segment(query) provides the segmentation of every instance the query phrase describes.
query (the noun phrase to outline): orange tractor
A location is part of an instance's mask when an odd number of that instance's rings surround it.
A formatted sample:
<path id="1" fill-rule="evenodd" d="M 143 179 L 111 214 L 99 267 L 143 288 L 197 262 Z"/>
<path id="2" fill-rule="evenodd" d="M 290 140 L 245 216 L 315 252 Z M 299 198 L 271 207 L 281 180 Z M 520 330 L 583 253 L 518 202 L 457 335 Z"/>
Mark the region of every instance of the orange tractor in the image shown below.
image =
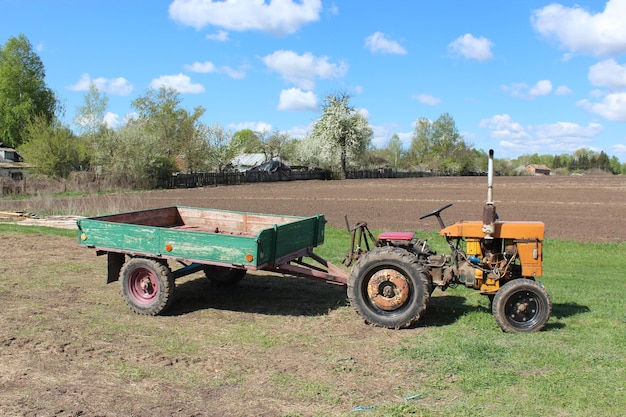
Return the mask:
<path id="1" fill-rule="evenodd" d="M 551 302 L 547 292 L 537 278 L 542 276 L 544 224 L 539 222 L 499 221 L 493 199 L 493 150 L 489 150 L 489 159 L 487 201 L 484 207 L 482 221 L 461 221 L 446 227 L 440 213 L 453 205 L 448 204 L 425 215 L 419 219 L 435 216 L 441 226 L 440 235 L 446 238 L 451 254 L 438 254 L 411 232 L 383 232 L 375 239 L 364 222 L 352 228 L 352 248 L 343 263 L 348 266 L 355 262 L 348 280 L 348 296 L 355 309 L 369 323 L 383 327 L 394 328 L 408 327 L 420 319 L 434 290 L 438 287 L 443 291 L 452 286 L 461 285 L 474 289 L 490 298 L 494 318 L 504 332 L 533 332 L 543 329 L 551 314 Z"/>

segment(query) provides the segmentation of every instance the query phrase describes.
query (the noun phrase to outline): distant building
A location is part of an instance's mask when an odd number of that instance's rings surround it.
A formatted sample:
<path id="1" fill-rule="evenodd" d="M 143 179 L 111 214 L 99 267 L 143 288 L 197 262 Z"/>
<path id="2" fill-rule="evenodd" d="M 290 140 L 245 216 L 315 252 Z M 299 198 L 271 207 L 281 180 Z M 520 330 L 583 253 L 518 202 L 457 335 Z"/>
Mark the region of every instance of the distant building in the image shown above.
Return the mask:
<path id="1" fill-rule="evenodd" d="M 22 181 L 24 170 L 30 167 L 30 165 L 26 164 L 20 154 L 15 149 L 5 146 L 4 143 L 0 142 L 0 177 L 7 178 L 17 181 Z"/>
<path id="2" fill-rule="evenodd" d="M 542 164 L 530 164 L 526 166 L 526 171 L 534 175 L 549 175 L 551 174 L 551 170 L 546 165 Z"/>
<path id="3" fill-rule="evenodd" d="M 230 165 L 232 169 L 240 172 L 244 172 L 250 169 L 258 166 L 268 161 L 266 157 L 263 153 L 256 153 L 254 154 L 242 154 L 230 161 Z"/>

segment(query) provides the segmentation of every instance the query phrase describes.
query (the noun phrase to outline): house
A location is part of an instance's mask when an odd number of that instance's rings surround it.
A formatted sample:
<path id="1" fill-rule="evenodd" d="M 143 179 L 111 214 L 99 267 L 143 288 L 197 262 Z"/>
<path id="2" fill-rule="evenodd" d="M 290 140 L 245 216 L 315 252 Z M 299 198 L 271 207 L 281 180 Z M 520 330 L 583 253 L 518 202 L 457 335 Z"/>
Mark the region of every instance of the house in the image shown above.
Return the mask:
<path id="1" fill-rule="evenodd" d="M 256 153 L 254 154 L 242 154 L 230 161 L 230 166 L 235 170 L 239 172 L 244 172 L 250 169 L 258 166 L 268 161 L 266 157 L 263 153 Z"/>
<path id="2" fill-rule="evenodd" d="M 535 175 L 549 175 L 551 174 L 551 170 L 546 165 L 542 164 L 528 164 L 525 169 L 529 173 Z"/>
<path id="3" fill-rule="evenodd" d="M 9 178 L 15 181 L 22 181 L 24 170 L 30 167 L 30 165 L 23 162 L 23 159 L 19 153 L 14 149 L 4 145 L 4 143 L 0 142 L 0 178 Z"/>

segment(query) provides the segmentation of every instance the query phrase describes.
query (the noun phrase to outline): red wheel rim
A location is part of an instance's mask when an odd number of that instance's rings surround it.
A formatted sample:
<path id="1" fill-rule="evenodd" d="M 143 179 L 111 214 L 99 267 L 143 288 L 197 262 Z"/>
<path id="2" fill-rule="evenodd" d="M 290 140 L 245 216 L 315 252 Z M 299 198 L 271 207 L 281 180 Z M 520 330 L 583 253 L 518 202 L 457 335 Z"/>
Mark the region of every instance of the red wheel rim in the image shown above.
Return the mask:
<path id="1" fill-rule="evenodd" d="M 158 292 L 158 280 L 155 274 L 150 270 L 146 268 L 135 268 L 132 272 L 129 278 L 129 282 L 128 282 L 130 294 L 137 304 L 146 305 L 150 304 L 156 299 Z"/>

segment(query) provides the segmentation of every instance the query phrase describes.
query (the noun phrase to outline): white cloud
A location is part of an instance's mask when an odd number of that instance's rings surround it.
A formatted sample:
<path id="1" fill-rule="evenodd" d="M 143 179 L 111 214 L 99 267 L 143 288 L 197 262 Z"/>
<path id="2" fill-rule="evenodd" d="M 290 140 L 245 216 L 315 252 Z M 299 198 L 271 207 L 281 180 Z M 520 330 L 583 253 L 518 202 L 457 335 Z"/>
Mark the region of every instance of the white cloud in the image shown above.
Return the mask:
<path id="1" fill-rule="evenodd" d="M 590 91 L 589 95 L 593 98 L 598 99 L 603 98 L 606 93 L 606 92 L 600 89 L 595 89 L 591 91 Z"/>
<path id="2" fill-rule="evenodd" d="M 532 100 L 538 97 L 549 95 L 552 92 L 553 88 L 551 81 L 547 80 L 540 80 L 534 85 L 529 87 L 526 83 L 519 83 L 508 86 L 501 86 L 502 90 L 514 97 L 524 99 Z M 560 89 L 559 94 L 566 94 L 568 90 L 571 92 L 567 87 L 563 86 Z"/>
<path id="3" fill-rule="evenodd" d="M 206 62 L 194 62 L 193 64 L 189 65 L 188 64 L 184 66 L 185 69 L 192 72 L 203 73 L 210 73 L 215 72 L 218 70 L 217 69 L 213 63 L 209 61 L 204 61 Z"/>
<path id="4" fill-rule="evenodd" d="M 385 35 L 381 32 L 375 32 L 375 33 L 367 37 L 365 41 L 365 44 L 373 54 L 377 52 L 384 53 L 405 55 L 407 52 L 398 42 L 387 39 Z"/>
<path id="5" fill-rule="evenodd" d="M 212 40 L 220 42 L 224 42 L 229 40 L 229 36 L 228 32 L 221 30 L 219 30 L 215 33 L 211 34 L 207 34 L 205 38 L 209 40 Z"/>
<path id="6" fill-rule="evenodd" d="M 132 85 L 126 79 L 121 77 L 110 79 L 99 77 L 92 80 L 88 73 L 83 73 L 76 84 L 68 87 L 69 90 L 74 91 L 88 91 L 91 84 L 94 84 L 98 91 L 111 95 L 124 96 L 129 96 L 133 89 Z"/>
<path id="7" fill-rule="evenodd" d="M 319 15 L 322 7 L 321 0 L 303 0 L 299 1 L 285 0 L 174 0 L 169 7 L 169 14 L 170 18 L 180 23 L 200 29 L 208 25 L 220 27 L 230 30 L 240 31 L 255 30 L 272 33 L 278 35 L 284 35 L 294 33 L 307 23 L 319 20 Z"/>
<path id="8" fill-rule="evenodd" d="M 603 126 L 598 123 L 589 123 L 586 127 L 578 124 L 569 122 L 559 122 L 548 124 L 524 126 L 514 120 L 507 114 L 500 114 L 488 119 L 484 119 L 480 122 L 479 126 L 488 130 L 491 137 L 498 140 L 500 147 L 509 151 L 514 154 L 541 153 L 539 154 L 572 152 L 583 147 L 588 147 L 592 140 L 603 131 Z"/>
<path id="9" fill-rule="evenodd" d="M 539 125 L 532 128 L 537 137 L 548 138 L 591 138 L 596 136 L 603 131 L 603 126 L 598 123 L 589 123 L 586 128 L 575 123 L 567 122 L 555 122 L 557 123 Z"/>
<path id="10" fill-rule="evenodd" d="M 427 94 L 420 94 L 416 95 L 413 95 L 412 98 L 424 104 L 428 105 L 433 106 L 437 105 L 441 103 L 441 99 Z"/>
<path id="11" fill-rule="evenodd" d="M 491 131 L 491 136 L 500 139 L 513 139 L 520 140 L 528 138 L 528 135 L 522 125 L 513 121 L 511 117 L 507 114 L 500 115 L 496 115 L 489 119 L 484 119 L 479 123 L 479 127 L 487 129 Z"/>
<path id="12" fill-rule="evenodd" d="M 232 131 L 236 131 L 248 129 L 257 132 L 270 132 L 274 130 L 272 125 L 268 123 L 264 122 L 243 122 L 241 123 L 233 124 L 229 124 L 228 129 Z"/>
<path id="13" fill-rule="evenodd" d="M 608 0 L 603 12 L 597 13 L 592 13 L 577 5 L 569 7 L 554 3 L 532 12 L 531 22 L 534 28 L 546 39 L 553 40 L 563 49 L 569 52 L 601 56 L 616 55 L 626 52 L 626 4 L 623 0 Z"/>
<path id="14" fill-rule="evenodd" d="M 609 148 L 610 154 L 615 155 L 621 160 L 619 161 L 625 161 L 626 159 L 626 143 L 622 144 L 616 144 Z"/>
<path id="15" fill-rule="evenodd" d="M 292 51 L 280 50 L 261 58 L 266 66 L 272 70 L 279 73 L 284 79 L 294 84 L 301 89 L 313 90 L 316 78 L 325 79 L 332 79 L 344 77 L 348 69 L 348 65 L 343 61 L 336 64 L 329 62 L 329 57 L 316 57 L 309 52 L 299 55 Z"/>
<path id="16" fill-rule="evenodd" d="M 119 115 L 108 111 L 104 117 L 104 122 L 107 127 L 111 129 L 115 129 L 121 126 L 120 120 L 119 119 Z"/>
<path id="17" fill-rule="evenodd" d="M 157 90 L 163 87 L 171 88 L 180 93 L 198 94 L 205 91 L 204 87 L 200 84 L 196 84 L 192 83 L 190 77 L 181 73 L 174 75 L 165 75 L 153 80 L 149 83 L 150 88 Z"/>
<path id="18" fill-rule="evenodd" d="M 542 80 L 537 82 L 534 86 L 530 88 L 529 93 L 530 98 L 533 98 L 541 96 L 545 96 L 550 94 L 552 90 L 552 83 L 548 80 Z"/>
<path id="19" fill-rule="evenodd" d="M 281 91 L 278 109 L 284 111 L 314 111 L 318 110 L 318 99 L 314 93 L 310 91 L 305 91 L 295 88 Z"/>
<path id="20" fill-rule="evenodd" d="M 569 95 L 573 93 L 573 92 L 568 86 L 562 85 L 563 86 L 559 86 L 555 91 L 555 95 L 560 96 L 565 95 Z"/>
<path id="21" fill-rule="evenodd" d="M 604 96 L 600 102 L 592 102 L 586 99 L 581 100 L 577 102 L 577 105 L 585 110 L 598 115 L 610 121 L 626 121 L 626 92 L 620 92 L 616 93 L 610 93 Z"/>
<path id="22" fill-rule="evenodd" d="M 461 56 L 467 59 L 474 59 L 480 61 L 484 61 L 492 59 L 494 56 L 490 49 L 495 45 L 490 40 L 484 37 L 477 38 L 468 33 L 459 37 L 448 45 L 448 49 L 454 56 Z"/>
<path id="23" fill-rule="evenodd" d="M 626 88 L 626 65 L 620 65 L 614 59 L 609 59 L 598 63 L 590 67 L 588 74 L 588 78 L 592 85 L 606 87 L 613 90 Z"/>
<path id="24" fill-rule="evenodd" d="M 234 79 L 242 79 L 246 77 L 246 72 L 242 69 L 237 70 L 230 67 L 229 66 L 217 67 L 210 61 L 203 62 L 195 62 L 190 65 L 188 64 L 184 66 L 185 69 L 192 72 L 201 73 L 225 73 L 230 77 Z"/>
<path id="25" fill-rule="evenodd" d="M 246 73 L 244 70 L 240 69 L 241 70 L 234 69 L 228 66 L 224 66 L 220 68 L 220 72 L 226 73 L 228 76 L 234 79 L 242 79 L 246 77 Z"/>

